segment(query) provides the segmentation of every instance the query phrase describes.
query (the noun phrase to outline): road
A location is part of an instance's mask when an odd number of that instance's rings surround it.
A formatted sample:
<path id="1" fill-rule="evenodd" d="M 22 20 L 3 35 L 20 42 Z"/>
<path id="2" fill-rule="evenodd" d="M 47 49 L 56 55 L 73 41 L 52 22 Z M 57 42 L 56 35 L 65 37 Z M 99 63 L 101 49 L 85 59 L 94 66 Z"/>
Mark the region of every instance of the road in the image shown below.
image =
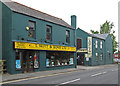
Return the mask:
<path id="1" fill-rule="evenodd" d="M 31 79 L 20 81 L 18 81 L 10 83 L 8 84 L 53 84 L 55 86 L 60 86 L 68 84 L 118 84 L 118 66 L 114 65 L 116 66 L 104 67 L 98 69 L 90 70 L 82 70 L 65 73 L 53 75 L 46 77 Z"/>

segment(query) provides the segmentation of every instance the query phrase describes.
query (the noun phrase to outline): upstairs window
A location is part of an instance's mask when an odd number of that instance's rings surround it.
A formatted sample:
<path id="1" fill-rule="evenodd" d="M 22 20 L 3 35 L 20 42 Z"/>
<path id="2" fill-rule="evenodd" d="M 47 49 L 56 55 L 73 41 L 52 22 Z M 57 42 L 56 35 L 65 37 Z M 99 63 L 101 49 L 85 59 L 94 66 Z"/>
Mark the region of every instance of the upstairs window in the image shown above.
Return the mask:
<path id="1" fill-rule="evenodd" d="M 29 32 L 28 36 L 34 38 L 35 38 L 35 32 L 36 26 L 35 25 L 36 23 L 32 21 L 29 21 Z"/>
<path id="2" fill-rule="evenodd" d="M 82 47 L 82 40 L 81 39 L 77 39 L 77 49 L 83 48 Z"/>
<path id="3" fill-rule="evenodd" d="M 70 43 L 70 31 L 68 30 L 66 30 L 66 43 Z"/>
<path id="4" fill-rule="evenodd" d="M 103 47 L 103 42 L 101 40 L 100 45 L 101 50 Z"/>
<path id="5" fill-rule="evenodd" d="M 47 24 L 46 35 L 46 39 L 50 41 L 52 40 L 52 27 L 48 25 Z"/>
<path id="6" fill-rule="evenodd" d="M 98 48 L 98 40 L 96 40 L 95 47 L 96 48 Z"/>

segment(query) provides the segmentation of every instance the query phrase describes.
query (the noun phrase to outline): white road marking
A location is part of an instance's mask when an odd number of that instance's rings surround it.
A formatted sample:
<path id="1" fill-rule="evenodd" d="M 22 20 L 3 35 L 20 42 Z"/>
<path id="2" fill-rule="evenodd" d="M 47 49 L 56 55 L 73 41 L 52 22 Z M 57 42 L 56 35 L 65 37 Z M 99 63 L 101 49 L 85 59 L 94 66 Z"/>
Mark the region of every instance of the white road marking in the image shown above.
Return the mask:
<path id="1" fill-rule="evenodd" d="M 112 71 L 114 71 L 113 69 Z"/>
<path id="2" fill-rule="evenodd" d="M 107 73 L 108 72 L 101 72 L 103 73 L 99 73 L 91 75 L 92 77 L 96 76 Z"/>
<path id="3" fill-rule="evenodd" d="M 104 74 L 108 72 L 106 72 L 101 73 Z"/>
<path id="4" fill-rule="evenodd" d="M 73 80 L 61 83 L 60 85 L 71 83 L 77 81 L 81 80 L 80 79 L 80 78 Z"/>
<path id="5" fill-rule="evenodd" d="M 103 73 L 99 73 L 91 75 L 92 77 L 97 76 L 102 74 Z"/>
<path id="6" fill-rule="evenodd" d="M 113 69 L 115 70 L 111 70 L 114 71 L 118 71 L 118 69 Z"/>

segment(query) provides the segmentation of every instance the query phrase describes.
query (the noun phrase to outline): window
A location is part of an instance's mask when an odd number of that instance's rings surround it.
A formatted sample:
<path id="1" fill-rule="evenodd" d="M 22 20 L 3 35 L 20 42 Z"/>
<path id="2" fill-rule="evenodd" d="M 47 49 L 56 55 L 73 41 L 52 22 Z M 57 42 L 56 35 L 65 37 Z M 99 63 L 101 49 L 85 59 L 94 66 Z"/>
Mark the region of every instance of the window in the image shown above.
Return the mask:
<path id="1" fill-rule="evenodd" d="M 35 22 L 31 21 L 29 21 L 29 32 L 28 36 L 34 38 L 35 38 L 35 31 L 36 27 L 35 26 Z"/>
<path id="2" fill-rule="evenodd" d="M 83 48 L 82 47 L 82 40 L 81 39 L 77 39 L 77 49 Z"/>
<path id="3" fill-rule="evenodd" d="M 70 31 L 68 30 L 66 30 L 66 43 L 70 43 Z"/>
<path id="4" fill-rule="evenodd" d="M 15 53 L 16 57 L 16 70 L 21 69 L 21 52 L 17 50 L 16 51 L 16 55 Z"/>
<path id="5" fill-rule="evenodd" d="M 101 62 L 103 59 L 103 53 L 101 53 L 100 58 Z"/>
<path id="6" fill-rule="evenodd" d="M 50 41 L 52 40 L 52 27 L 47 25 L 46 34 L 46 39 Z"/>
<path id="7" fill-rule="evenodd" d="M 103 42 L 101 40 L 100 45 L 101 50 L 103 47 Z"/>
<path id="8" fill-rule="evenodd" d="M 96 61 L 98 61 L 98 53 L 96 53 Z"/>
<path id="9" fill-rule="evenodd" d="M 46 57 L 46 65 L 47 67 L 54 66 L 59 66 L 66 65 L 70 65 L 74 64 L 74 53 L 70 52 L 72 53 L 68 52 L 49 52 L 51 51 L 47 52 Z"/>
<path id="10" fill-rule="evenodd" d="M 96 40 L 95 47 L 98 48 L 98 40 Z"/>

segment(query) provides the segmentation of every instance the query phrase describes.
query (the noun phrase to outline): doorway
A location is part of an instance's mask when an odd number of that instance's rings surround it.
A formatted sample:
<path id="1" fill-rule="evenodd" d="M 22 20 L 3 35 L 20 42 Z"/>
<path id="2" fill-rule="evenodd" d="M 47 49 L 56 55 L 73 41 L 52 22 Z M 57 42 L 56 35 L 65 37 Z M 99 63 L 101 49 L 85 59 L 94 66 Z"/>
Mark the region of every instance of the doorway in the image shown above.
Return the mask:
<path id="1" fill-rule="evenodd" d="M 23 73 L 32 72 L 34 71 L 34 59 L 35 51 L 23 51 L 22 54 L 22 71 Z"/>
<path id="2" fill-rule="evenodd" d="M 78 53 L 77 56 L 77 65 L 84 65 L 84 53 Z"/>

